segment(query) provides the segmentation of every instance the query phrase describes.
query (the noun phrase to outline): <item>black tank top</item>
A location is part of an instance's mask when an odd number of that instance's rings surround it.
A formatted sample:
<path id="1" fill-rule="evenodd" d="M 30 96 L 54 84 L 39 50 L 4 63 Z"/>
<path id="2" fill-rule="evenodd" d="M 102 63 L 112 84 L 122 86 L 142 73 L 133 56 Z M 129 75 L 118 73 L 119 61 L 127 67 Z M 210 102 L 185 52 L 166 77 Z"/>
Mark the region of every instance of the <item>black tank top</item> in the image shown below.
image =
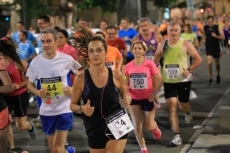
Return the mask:
<path id="1" fill-rule="evenodd" d="M 7 108 L 7 105 L 2 95 L 0 93 L 0 112 L 6 108 Z M 3 84 L 1 80 L 0 81 L 0 86 L 4 85 Z"/>
<path id="2" fill-rule="evenodd" d="M 92 104 L 90 105 L 95 107 L 93 115 L 89 117 L 85 115 L 83 115 L 84 124 L 87 131 L 91 128 L 98 128 L 102 127 L 107 126 L 106 123 L 105 118 L 109 116 L 112 113 L 121 108 L 119 101 L 119 96 L 118 91 L 113 81 L 113 75 L 112 71 L 109 67 L 108 69 L 108 73 L 109 73 L 108 77 L 108 81 L 104 88 L 100 88 L 96 87 L 91 77 L 88 69 L 85 70 L 85 86 L 83 91 L 82 98 L 84 102 L 86 105 L 88 98 Z"/>
<path id="3" fill-rule="evenodd" d="M 206 48 L 208 51 L 213 50 L 217 50 L 218 52 L 221 50 L 219 50 L 221 43 L 220 45 L 220 40 L 216 38 L 214 38 L 211 34 L 212 32 L 216 34 L 216 35 L 220 35 L 218 27 L 218 25 L 213 25 L 215 26 L 211 27 L 207 25 L 205 25 L 204 28 L 204 30 L 206 38 L 206 43 L 205 41 Z"/>

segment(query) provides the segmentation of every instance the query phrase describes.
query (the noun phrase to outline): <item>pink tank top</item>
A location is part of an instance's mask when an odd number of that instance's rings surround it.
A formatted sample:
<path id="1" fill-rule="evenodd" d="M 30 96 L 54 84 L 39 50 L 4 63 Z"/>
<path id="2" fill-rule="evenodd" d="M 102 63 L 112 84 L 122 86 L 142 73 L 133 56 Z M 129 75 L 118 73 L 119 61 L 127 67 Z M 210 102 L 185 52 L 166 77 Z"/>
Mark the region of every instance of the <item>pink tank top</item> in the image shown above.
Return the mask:
<path id="1" fill-rule="evenodd" d="M 11 79 L 12 83 L 19 84 L 23 83 L 22 82 L 22 71 L 21 71 L 15 67 L 14 61 L 13 63 L 12 60 L 6 69 Z M 23 87 L 17 90 L 15 90 L 11 93 L 7 94 L 4 95 L 9 96 L 16 96 L 21 94 L 25 92 L 26 90 L 27 92 L 27 88 L 25 87 Z"/>
<path id="2" fill-rule="evenodd" d="M 139 66 L 135 66 L 134 61 L 134 60 L 128 63 L 125 67 L 125 75 L 128 79 L 129 77 L 129 90 L 128 90 L 131 97 L 133 99 L 137 100 L 148 99 L 150 95 L 153 92 L 152 77 L 159 72 L 154 62 L 151 61 L 147 59 L 146 58 L 143 64 Z"/>

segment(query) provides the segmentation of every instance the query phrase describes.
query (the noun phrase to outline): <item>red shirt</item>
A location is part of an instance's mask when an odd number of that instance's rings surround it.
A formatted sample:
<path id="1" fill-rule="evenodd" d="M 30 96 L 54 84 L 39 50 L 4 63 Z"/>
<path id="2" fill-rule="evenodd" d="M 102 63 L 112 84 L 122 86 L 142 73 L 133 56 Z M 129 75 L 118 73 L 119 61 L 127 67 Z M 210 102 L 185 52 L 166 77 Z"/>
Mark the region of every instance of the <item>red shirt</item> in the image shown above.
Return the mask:
<path id="1" fill-rule="evenodd" d="M 122 51 L 126 50 L 126 45 L 124 40 L 119 38 L 115 38 L 114 40 L 107 40 L 107 44 L 115 47 L 121 52 L 124 52 Z"/>

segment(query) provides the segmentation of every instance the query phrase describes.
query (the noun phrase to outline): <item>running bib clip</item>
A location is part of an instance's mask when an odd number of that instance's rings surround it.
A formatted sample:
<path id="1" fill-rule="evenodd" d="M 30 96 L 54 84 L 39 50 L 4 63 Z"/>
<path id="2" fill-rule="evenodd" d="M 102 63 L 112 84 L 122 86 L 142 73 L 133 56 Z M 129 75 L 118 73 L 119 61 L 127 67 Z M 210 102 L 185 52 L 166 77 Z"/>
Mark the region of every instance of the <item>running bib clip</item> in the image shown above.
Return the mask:
<path id="1" fill-rule="evenodd" d="M 147 89 L 148 87 L 147 74 L 145 73 L 131 73 L 130 76 L 130 85 L 131 89 Z"/>
<path id="2" fill-rule="evenodd" d="M 125 109 L 123 108 L 122 108 L 117 111 L 113 113 L 109 116 L 106 119 L 107 123 L 108 123 L 107 125 L 110 130 L 115 138 L 117 140 L 134 129 L 134 128 L 130 119 Z"/>
<path id="3" fill-rule="evenodd" d="M 168 79 L 177 79 L 181 78 L 180 73 L 179 65 L 177 64 L 167 64 L 169 65 L 165 65 L 166 71 L 167 80 Z"/>

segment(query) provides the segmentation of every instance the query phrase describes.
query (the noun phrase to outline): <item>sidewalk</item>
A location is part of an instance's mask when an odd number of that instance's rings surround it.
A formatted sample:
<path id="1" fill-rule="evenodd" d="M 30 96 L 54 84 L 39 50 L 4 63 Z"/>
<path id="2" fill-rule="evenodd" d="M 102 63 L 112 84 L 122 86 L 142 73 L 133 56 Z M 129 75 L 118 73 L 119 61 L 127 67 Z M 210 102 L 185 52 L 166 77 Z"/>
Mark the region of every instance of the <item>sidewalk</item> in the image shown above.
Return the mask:
<path id="1" fill-rule="evenodd" d="M 221 103 L 219 107 L 211 119 L 208 123 L 204 128 L 205 129 L 200 129 L 198 130 L 203 130 L 201 135 L 196 140 L 188 152 L 189 153 L 230 153 L 230 87 L 227 93 L 226 91 L 226 97 L 224 97 L 224 99 Z M 208 100 L 206 103 L 207 103 L 208 106 Z"/>

